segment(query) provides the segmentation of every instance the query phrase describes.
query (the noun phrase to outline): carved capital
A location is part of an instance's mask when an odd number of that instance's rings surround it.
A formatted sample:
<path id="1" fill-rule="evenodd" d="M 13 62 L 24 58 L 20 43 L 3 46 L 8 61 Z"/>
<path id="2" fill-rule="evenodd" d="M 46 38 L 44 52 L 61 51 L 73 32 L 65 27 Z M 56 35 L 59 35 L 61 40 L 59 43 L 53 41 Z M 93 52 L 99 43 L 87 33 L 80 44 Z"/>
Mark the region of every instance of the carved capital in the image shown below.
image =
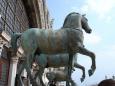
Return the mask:
<path id="1" fill-rule="evenodd" d="M 8 34 L 7 35 L 5 31 L 2 31 L 0 34 L 0 57 L 1 55 L 2 49 L 4 48 L 4 44 L 7 49 L 8 54 L 9 53 L 11 58 L 17 56 L 18 57 L 22 57 L 23 51 L 23 50 L 20 46 L 17 51 L 17 52 L 12 50 L 11 47 L 10 42 L 11 38 Z"/>
<path id="2" fill-rule="evenodd" d="M 18 57 L 12 57 L 11 59 L 11 63 L 17 63 L 18 61 Z"/>
<path id="3" fill-rule="evenodd" d="M 7 40 L 6 42 L 1 36 L 0 39 L 0 45 L 2 45 L 7 44 Z"/>
<path id="4" fill-rule="evenodd" d="M 5 45 L 7 45 L 7 41 L 5 41 L 1 36 L 0 39 L 0 58 L 2 53 L 3 47 Z"/>
<path id="5" fill-rule="evenodd" d="M 7 35 L 5 31 L 2 31 L 0 34 L 2 38 L 8 42 L 12 39 L 11 38 L 8 34 Z"/>

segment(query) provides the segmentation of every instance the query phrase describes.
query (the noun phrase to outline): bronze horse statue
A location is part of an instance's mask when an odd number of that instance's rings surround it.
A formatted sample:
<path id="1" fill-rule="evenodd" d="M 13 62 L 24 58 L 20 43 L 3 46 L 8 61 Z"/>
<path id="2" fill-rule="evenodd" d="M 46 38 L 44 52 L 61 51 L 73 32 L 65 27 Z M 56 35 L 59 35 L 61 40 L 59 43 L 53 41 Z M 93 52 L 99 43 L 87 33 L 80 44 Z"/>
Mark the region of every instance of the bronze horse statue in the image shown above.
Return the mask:
<path id="1" fill-rule="evenodd" d="M 69 79 L 68 70 L 68 68 L 66 67 L 63 69 L 58 70 L 54 71 L 51 71 L 46 73 L 46 76 L 49 81 L 49 83 L 53 81 L 57 82 L 64 81 L 69 82 L 70 85 L 71 83 L 71 86 L 76 86 L 76 83 L 71 79 L 73 78 Z"/>
<path id="2" fill-rule="evenodd" d="M 35 59 L 37 64 L 38 64 L 39 68 L 38 72 L 36 73 L 35 78 L 36 80 L 36 78 L 39 74 L 39 78 L 42 79 L 42 75 L 44 71 L 45 68 L 51 67 L 55 68 L 64 67 L 68 67 L 69 66 L 68 62 L 69 64 L 69 55 L 68 54 L 64 54 L 50 55 L 41 54 L 39 57 L 37 54 Z M 73 61 L 74 67 L 77 68 L 81 69 L 83 74 L 81 80 L 81 82 L 83 82 L 85 78 L 85 68 L 81 65 L 77 63 L 77 58 L 78 57 L 74 56 Z M 71 71 L 76 71 L 74 69 Z"/>
<path id="3" fill-rule="evenodd" d="M 69 63 L 69 55 L 67 54 L 63 54 L 51 55 L 41 54 L 38 56 L 37 54 L 35 57 L 35 64 L 36 62 L 39 67 L 39 69 L 35 75 L 34 79 L 36 80 L 37 77 L 39 77 L 41 83 L 43 83 L 42 78 L 43 73 L 45 68 L 51 67 L 55 68 L 64 67 L 68 67 L 69 66 L 68 61 Z M 75 68 L 77 68 L 81 69 L 83 74 L 82 73 L 82 78 L 80 79 L 82 83 L 84 81 L 85 77 L 85 68 L 81 65 L 77 63 L 77 55 L 75 55 L 73 59 L 74 64 L 73 62 Z M 19 77 L 21 77 L 21 72 L 23 71 L 24 69 L 24 64 L 23 66 L 24 61 L 18 68 L 20 70 L 18 71 L 19 73 L 18 74 Z M 19 79 L 20 80 L 19 83 L 20 84 L 22 85 L 23 84 L 21 80 Z M 67 73 L 67 69 L 66 71 L 66 75 L 69 75 Z M 74 69 L 71 71 L 76 71 Z M 19 71 L 21 71 L 20 73 Z M 68 79 L 67 80 L 68 82 Z"/>
<path id="4" fill-rule="evenodd" d="M 21 45 L 24 51 L 25 63 L 24 62 L 25 66 L 28 76 L 29 75 L 31 83 L 34 85 L 32 86 L 38 86 L 31 73 L 31 66 L 35 57 L 36 52 L 38 55 L 43 54 L 55 54 L 68 53 L 69 55 L 69 65 L 72 66 L 73 66 L 73 55 L 76 55 L 74 54 L 79 53 L 85 55 L 90 56 L 92 60 L 92 65 L 90 70 L 89 71 L 89 75 L 91 76 L 94 72 L 96 68 L 95 59 L 95 54 L 92 52 L 86 49 L 83 44 L 83 34 L 82 29 L 84 29 L 86 33 L 91 33 L 91 30 L 88 24 L 88 21 L 85 16 L 82 15 L 78 13 L 72 12 L 74 13 L 70 13 L 66 18 L 64 22 L 63 29 L 56 30 L 46 29 L 32 28 L 27 30 L 22 33 L 15 33 L 12 35 L 11 42 L 12 49 L 16 54 L 17 50 L 17 40 L 20 36 L 21 40 Z M 70 72 L 69 73 L 70 75 Z"/>

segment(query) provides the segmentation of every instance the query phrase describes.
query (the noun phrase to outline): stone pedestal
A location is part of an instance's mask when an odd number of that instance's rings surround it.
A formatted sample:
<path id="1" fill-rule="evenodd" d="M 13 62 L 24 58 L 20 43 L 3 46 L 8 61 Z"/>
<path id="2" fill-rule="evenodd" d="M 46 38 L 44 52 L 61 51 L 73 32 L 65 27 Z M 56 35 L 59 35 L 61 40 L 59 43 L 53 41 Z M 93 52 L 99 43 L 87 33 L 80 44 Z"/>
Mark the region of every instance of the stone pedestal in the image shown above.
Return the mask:
<path id="1" fill-rule="evenodd" d="M 15 81 L 17 68 L 18 58 L 17 57 L 13 57 L 11 60 L 10 64 L 9 75 L 8 82 L 8 86 L 15 86 Z"/>

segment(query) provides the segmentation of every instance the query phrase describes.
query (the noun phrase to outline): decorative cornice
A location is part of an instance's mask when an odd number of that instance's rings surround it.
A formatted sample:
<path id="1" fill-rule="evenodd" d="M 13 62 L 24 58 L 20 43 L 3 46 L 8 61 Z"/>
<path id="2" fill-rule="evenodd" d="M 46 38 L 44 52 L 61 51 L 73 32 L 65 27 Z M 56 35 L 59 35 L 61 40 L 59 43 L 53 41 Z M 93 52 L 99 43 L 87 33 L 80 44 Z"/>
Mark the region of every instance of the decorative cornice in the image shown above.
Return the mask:
<path id="1" fill-rule="evenodd" d="M 12 57 L 11 60 L 12 63 L 17 63 L 18 61 L 18 57 Z"/>
<path id="2" fill-rule="evenodd" d="M 0 34 L 0 37 L 2 41 L 3 39 L 3 43 L 2 44 L 6 46 L 8 48 L 10 48 L 10 43 L 11 37 L 4 31 L 3 30 Z M 20 47 L 19 47 L 17 52 L 17 56 L 20 57 L 21 57 L 23 53 L 23 49 Z"/>
<path id="3" fill-rule="evenodd" d="M 11 38 L 8 34 L 7 35 L 5 31 L 2 31 L 0 34 L 2 38 L 3 36 L 3 40 L 4 38 L 8 43 L 11 39 Z"/>

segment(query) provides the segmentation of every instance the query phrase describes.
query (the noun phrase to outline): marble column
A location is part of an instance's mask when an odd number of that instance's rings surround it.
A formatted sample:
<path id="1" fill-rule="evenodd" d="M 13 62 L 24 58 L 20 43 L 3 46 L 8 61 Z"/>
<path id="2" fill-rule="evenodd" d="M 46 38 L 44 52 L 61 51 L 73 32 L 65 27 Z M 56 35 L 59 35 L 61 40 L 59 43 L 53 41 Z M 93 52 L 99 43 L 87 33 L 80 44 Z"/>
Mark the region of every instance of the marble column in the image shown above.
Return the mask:
<path id="1" fill-rule="evenodd" d="M 17 68 L 18 58 L 16 57 L 12 57 L 10 63 L 9 75 L 8 82 L 8 86 L 15 86 L 15 81 Z"/>

